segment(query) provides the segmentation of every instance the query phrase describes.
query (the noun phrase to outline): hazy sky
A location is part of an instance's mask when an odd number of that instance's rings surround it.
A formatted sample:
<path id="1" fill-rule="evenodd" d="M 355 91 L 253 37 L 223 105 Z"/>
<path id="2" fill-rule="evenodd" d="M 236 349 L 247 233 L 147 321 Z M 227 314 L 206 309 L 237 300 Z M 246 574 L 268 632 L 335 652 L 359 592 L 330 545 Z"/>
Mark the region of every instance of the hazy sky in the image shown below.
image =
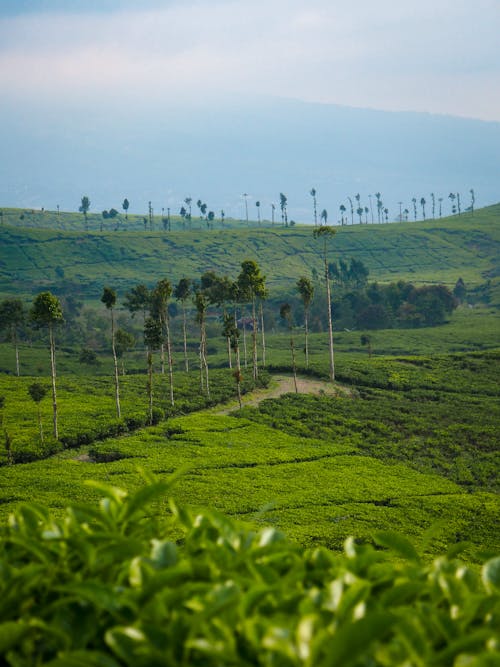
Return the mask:
<path id="1" fill-rule="evenodd" d="M 129 104 L 136 100 L 181 104 L 186 101 L 223 100 L 234 93 L 295 98 L 301 100 L 389 110 L 414 110 L 500 121 L 500 0 L 263 0 L 0 0 L 0 87 L 4 100 L 29 99 L 39 103 L 72 102 L 92 106 L 97 99 Z"/>

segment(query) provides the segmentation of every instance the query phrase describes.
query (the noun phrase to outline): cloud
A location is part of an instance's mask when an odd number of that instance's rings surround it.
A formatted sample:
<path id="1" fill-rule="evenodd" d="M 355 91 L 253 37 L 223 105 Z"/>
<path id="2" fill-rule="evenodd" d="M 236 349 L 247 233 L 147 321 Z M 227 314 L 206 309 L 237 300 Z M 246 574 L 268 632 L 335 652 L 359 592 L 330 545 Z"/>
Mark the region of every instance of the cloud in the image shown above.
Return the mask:
<path id="1" fill-rule="evenodd" d="M 107 1 L 99 11 L 72 13 L 61 11 L 28 13 L 0 18 L 0 84 L 7 95 L 43 95 L 82 99 L 106 95 L 160 100 L 185 99 L 197 100 L 234 94 L 270 95 L 341 104 L 399 110 L 406 109 L 500 119 L 500 60 L 497 47 L 500 20 L 496 0 L 452 0 L 409 2 L 358 0 L 313 0 L 307 4 L 300 0 L 200 0 L 196 2 L 140 3 Z"/>

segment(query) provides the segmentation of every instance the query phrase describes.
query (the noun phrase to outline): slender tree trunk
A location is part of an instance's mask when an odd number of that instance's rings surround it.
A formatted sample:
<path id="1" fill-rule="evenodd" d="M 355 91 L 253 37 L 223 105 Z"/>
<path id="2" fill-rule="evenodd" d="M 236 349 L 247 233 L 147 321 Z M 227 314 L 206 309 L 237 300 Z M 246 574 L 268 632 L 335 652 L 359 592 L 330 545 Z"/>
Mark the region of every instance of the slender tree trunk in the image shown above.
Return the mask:
<path id="1" fill-rule="evenodd" d="M 264 324 L 263 305 L 261 301 L 259 305 L 260 315 L 261 328 L 262 346 L 262 366 L 265 367 L 266 365 L 266 352 L 265 335 Z"/>
<path id="2" fill-rule="evenodd" d="M 15 327 L 14 327 L 12 332 L 12 336 L 15 350 L 16 372 L 17 377 L 21 376 L 20 375 L 19 351 L 17 335 Z"/>
<path id="3" fill-rule="evenodd" d="M 236 365 L 237 369 L 236 371 L 237 387 L 237 391 L 238 401 L 240 410 L 242 406 L 241 393 L 241 371 L 240 354 L 239 345 L 236 345 L 235 351 L 236 359 Z"/>
<path id="4" fill-rule="evenodd" d="M 324 262 L 325 266 L 325 276 L 327 296 L 328 327 L 329 335 L 329 350 L 330 372 L 330 380 L 333 382 L 335 379 L 334 352 L 333 343 L 333 331 L 331 309 L 331 297 L 330 282 L 328 272 L 328 268 L 326 254 L 326 248 L 325 250 Z"/>
<path id="5" fill-rule="evenodd" d="M 111 330 L 112 346 L 112 350 L 114 365 L 115 392 L 115 401 L 116 405 L 117 415 L 120 420 L 121 417 L 120 395 L 119 386 L 119 376 L 118 361 L 116 352 L 115 339 L 115 332 L 114 315 L 113 308 L 110 309 L 111 319 Z"/>
<path id="6" fill-rule="evenodd" d="M 293 375 L 294 381 L 295 393 L 298 393 L 297 378 L 296 360 L 295 355 L 295 349 L 293 336 L 291 333 L 290 344 L 292 360 L 292 365 Z"/>
<path id="7" fill-rule="evenodd" d="M 153 357 L 152 352 L 149 348 L 147 353 L 148 375 L 148 386 L 149 408 L 149 421 L 150 425 L 153 425 Z"/>
<path id="8" fill-rule="evenodd" d="M 209 375 L 208 369 L 207 354 L 206 331 L 204 317 L 200 324 L 200 330 L 201 334 L 200 345 L 200 375 L 201 379 L 202 389 L 203 391 L 203 381 L 205 381 L 206 390 L 206 394 L 208 398 L 210 398 Z"/>
<path id="9" fill-rule="evenodd" d="M 189 363 L 187 351 L 187 333 L 186 314 L 186 310 L 185 303 L 183 300 L 182 304 L 183 308 L 183 337 L 184 353 L 185 367 L 185 371 L 188 372 L 189 370 Z"/>
<path id="10" fill-rule="evenodd" d="M 229 369 L 232 369 L 232 356 L 231 345 L 231 341 L 230 337 L 227 337 L 226 340 L 227 345 L 228 365 Z"/>
<path id="11" fill-rule="evenodd" d="M 173 365 L 172 352 L 170 330 L 169 316 L 167 311 L 165 323 L 166 331 L 167 355 L 168 367 L 169 371 L 170 391 L 170 397 L 171 405 L 174 406 L 174 394 L 173 371 Z"/>
<path id="12" fill-rule="evenodd" d="M 247 352 L 246 331 L 246 325 L 245 318 L 243 314 L 243 310 L 242 309 L 243 330 L 243 341 L 244 361 L 244 365 L 246 369 L 248 365 L 247 356 Z"/>
<path id="13" fill-rule="evenodd" d="M 58 440 L 58 422 L 57 405 L 56 382 L 56 371 L 55 348 L 55 343 L 52 323 L 49 323 L 49 331 L 50 351 L 51 367 L 52 389 L 53 415 L 53 434 L 55 439 Z"/>
<path id="14" fill-rule="evenodd" d="M 307 305 L 305 308 L 305 356 L 306 370 L 309 366 L 309 346 L 308 342 L 309 326 L 309 308 Z"/>
<path id="15" fill-rule="evenodd" d="M 160 349 L 160 358 L 161 370 L 161 374 L 164 375 L 165 373 L 165 348 L 164 343 L 162 343 Z"/>
<path id="16" fill-rule="evenodd" d="M 40 406 L 38 403 L 38 421 L 39 425 L 40 441 L 42 445 L 44 442 L 43 424 L 42 423 Z"/>
<path id="17" fill-rule="evenodd" d="M 252 300 L 252 361 L 253 379 L 255 383 L 258 378 L 258 370 L 257 347 L 257 332 L 258 327 L 256 313 L 255 296 Z"/>

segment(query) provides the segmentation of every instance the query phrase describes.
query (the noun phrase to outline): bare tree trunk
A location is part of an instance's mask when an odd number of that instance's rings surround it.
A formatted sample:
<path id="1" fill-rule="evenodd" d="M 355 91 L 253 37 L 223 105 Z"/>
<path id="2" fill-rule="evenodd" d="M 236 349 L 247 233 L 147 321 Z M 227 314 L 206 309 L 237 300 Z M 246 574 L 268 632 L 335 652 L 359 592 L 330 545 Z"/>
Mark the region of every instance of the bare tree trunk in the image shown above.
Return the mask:
<path id="1" fill-rule="evenodd" d="M 187 347 L 186 316 L 186 310 L 185 303 L 183 300 L 182 304 L 183 308 L 183 337 L 184 353 L 185 367 L 185 371 L 188 372 L 189 370 L 189 364 L 187 351 Z"/>
<path id="2" fill-rule="evenodd" d="M 42 445 L 44 442 L 43 424 L 42 423 L 40 406 L 38 403 L 38 418 L 40 437 L 40 441 Z"/>
<path id="3" fill-rule="evenodd" d="M 168 367 L 169 371 L 170 391 L 170 397 L 171 405 L 174 406 L 174 396 L 173 373 L 173 364 L 171 342 L 169 316 L 167 311 L 165 324 L 166 330 L 167 353 Z"/>
<path id="4" fill-rule="evenodd" d="M 257 347 L 257 332 L 258 327 L 256 314 L 256 310 L 255 297 L 252 300 L 252 363 L 253 379 L 255 383 L 258 378 L 258 370 Z"/>
<path id="5" fill-rule="evenodd" d="M 291 353 L 292 359 L 292 365 L 293 375 L 294 381 L 295 393 L 298 393 L 297 378 L 296 360 L 295 355 L 295 349 L 293 335 L 291 335 L 290 342 Z"/>
<path id="6" fill-rule="evenodd" d="M 262 346 L 262 366 L 265 367 L 266 365 L 266 352 L 265 333 L 264 326 L 263 305 L 261 301 L 259 305 L 260 315 L 261 328 Z"/>
<path id="7" fill-rule="evenodd" d="M 164 375 L 165 373 L 165 348 L 164 343 L 162 343 L 160 349 L 160 356 L 161 370 L 161 374 Z"/>
<path id="8" fill-rule="evenodd" d="M 237 368 L 236 373 L 237 389 L 237 393 L 239 405 L 240 410 L 242 406 L 241 393 L 241 377 L 242 377 L 241 373 L 240 352 L 238 344 L 235 349 L 236 357 L 236 364 Z"/>
<path id="9" fill-rule="evenodd" d="M 309 325 L 309 307 L 306 307 L 305 310 L 305 356 L 306 368 L 310 367 L 309 366 L 309 347 L 308 343 Z"/>
<path id="10" fill-rule="evenodd" d="M 150 425 L 153 425 L 153 357 L 152 353 L 149 348 L 147 353 L 148 373 L 148 386 L 149 408 L 149 421 Z"/>
<path id="11" fill-rule="evenodd" d="M 55 439 L 58 440 L 58 421 L 57 406 L 56 383 L 56 372 L 55 349 L 55 345 L 53 327 L 51 323 L 49 323 L 49 335 L 50 349 L 51 367 L 52 389 L 53 415 L 53 434 Z"/>
<path id="12" fill-rule="evenodd" d="M 248 365 L 247 358 L 247 353 L 246 332 L 246 325 L 245 318 L 243 314 L 243 309 L 242 311 L 243 331 L 243 341 L 244 361 L 244 365 L 246 369 Z"/>
<path id="13" fill-rule="evenodd" d="M 207 354 L 206 331 L 204 318 L 200 325 L 201 329 L 200 352 L 200 369 L 202 381 L 203 384 L 203 371 L 205 374 L 205 378 L 206 394 L 208 398 L 210 398 L 209 375 L 208 369 Z"/>
<path id="14" fill-rule="evenodd" d="M 330 380 L 333 382 L 335 379 L 334 353 L 333 342 L 333 331 L 331 309 L 331 299 L 330 282 L 328 272 L 328 268 L 326 256 L 325 252 L 325 276 L 327 296 L 328 325 L 329 337 L 329 349 L 330 371 Z"/>
<path id="15" fill-rule="evenodd" d="M 118 361 L 116 352 L 115 339 L 115 332 L 114 315 L 112 307 L 110 310 L 111 318 L 111 327 L 112 349 L 114 364 L 115 393 L 115 399 L 117 415 L 120 420 L 121 416 L 120 396 L 119 387 L 119 376 Z"/>

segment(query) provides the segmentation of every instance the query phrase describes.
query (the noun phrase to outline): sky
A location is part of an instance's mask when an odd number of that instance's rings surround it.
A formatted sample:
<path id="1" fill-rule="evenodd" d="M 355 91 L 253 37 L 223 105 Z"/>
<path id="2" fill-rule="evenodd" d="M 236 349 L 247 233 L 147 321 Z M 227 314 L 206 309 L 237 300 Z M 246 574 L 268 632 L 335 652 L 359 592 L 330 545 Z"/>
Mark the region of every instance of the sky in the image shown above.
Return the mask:
<path id="1" fill-rule="evenodd" d="M 236 97 L 272 97 L 393 111 L 415 111 L 500 121 L 500 0 L 210 0 L 0 0 L 0 88 L 3 100 L 12 103 L 32 101 L 34 113 L 45 105 L 79 105 L 90 110 L 99 99 L 114 108 L 149 103 L 172 105 L 215 103 Z"/>

